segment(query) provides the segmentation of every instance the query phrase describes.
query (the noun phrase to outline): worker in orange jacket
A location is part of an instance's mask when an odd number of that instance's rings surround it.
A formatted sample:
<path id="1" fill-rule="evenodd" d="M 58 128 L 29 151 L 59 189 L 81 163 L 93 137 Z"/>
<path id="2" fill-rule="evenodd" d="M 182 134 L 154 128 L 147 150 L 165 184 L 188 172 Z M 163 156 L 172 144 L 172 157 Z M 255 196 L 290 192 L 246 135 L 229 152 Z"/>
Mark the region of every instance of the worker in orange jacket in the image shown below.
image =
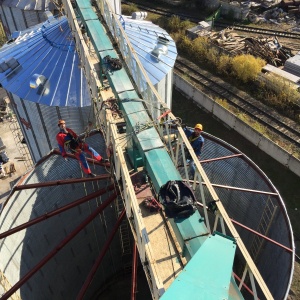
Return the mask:
<path id="1" fill-rule="evenodd" d="M 57 140 L 60 151 L 63 157 L 67 160 L 67 150 L 74 154 L 79 161 L 81 166 L 84 173 L 91 177 L 95 177 L 97 175 L 92 173 L 85 157 L 84 152 L 88 154 L 93 158 L 98 161 L 106 161 L 108 160 L 103 160 L 102 156 L 99 154 L 91 147 L 86 143 L 82 141 L 74 131 L 66 127 L 66 122 L 63 120 L 59 120 L 58 123 L 59 129 L 60 129 L 56 136 L 56 140 Z"/>

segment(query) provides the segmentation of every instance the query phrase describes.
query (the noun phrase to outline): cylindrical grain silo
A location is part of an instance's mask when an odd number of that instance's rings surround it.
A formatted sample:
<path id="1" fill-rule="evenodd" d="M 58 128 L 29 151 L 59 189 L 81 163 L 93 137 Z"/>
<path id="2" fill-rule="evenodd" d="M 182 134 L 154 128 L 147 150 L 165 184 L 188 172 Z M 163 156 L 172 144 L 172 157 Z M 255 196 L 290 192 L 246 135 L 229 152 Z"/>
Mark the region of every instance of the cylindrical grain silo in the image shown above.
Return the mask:
<path id="1" fill-rule="evenodd" d="M 80 134 L 85 131 L 89 123 L 93 121 L 93 114 L 89 92 L 85 76 L 80 65 L 79 57 L 75 49 L 74 43 L 66 17 L 51 18 L 33 29 L 28 29 L 13 42 L 2 47 L 0 51 L 0 83 L 9 93 L 13 107 L 30 151 L 33 161 L 36 162 L 58 145 L 55 139 L 58 128 L 57 123 L 58 119 L 65 119 L 68 126 Z"/>
<path id="2" fill-rule="evenodd" d="M 0 6 L 0 18 L 4 28 L 8 40 L 12 38 L 13 33 L 23 31 L 28 28 L 34 26 L 47 20 L 50 13 L 57 14 L 58 10 L 53 1 L 49 0 L 40 0 L 36 1 L 24 0 L 16 1 L 6 0 L 2 0 Z"/>
<path id="3" fill-rule="evenodd" d="M 123 208 L 116 212 L 118 198 L 113 189 L 108 190 L 112 184 L 109 178 L 103 180 L 76 182 L 83 175 L 77 159 L 70 159 L 66 162 L 59 154 L 51 153 L 36 165 L 27 175 L 23 177 L 21 185 L 37 184 L 36 188 L 13 190 L 1 213 L 0 220 L 2 233 L 10 229 L 33 220 L 39 217 L 44 220 L 0 240 L 0 251 L 1 255 L 0 270 L 5 274 L 1 276 L 0 291 L 1 295 L 7 291 L 8 285 L 13 286 L 23 277 L 37 267 L 35 274 L 17 290 L 16 299 L 75 299 L 112 231 Z M 122 279 L 123 268 L 126 261 L 119 234 L 117 232 L 108 248 L 89 288 L 84 299 L 98 299 L 97 294 L 111 281 Z M 87 138 L 86 142 L 100 153 L 106 150 L 103 137 L 99 132 Z M 106 167 L 90 164 L 92 171 L 100 175 L 109 175 Z M 85 221 L 90 218 L 99 207 L 110 199 L 114 200 L 84 226 Z M 72 206 L 77 200 L 82 203 L 66 210 L 61 210 L 67 205 Z M 48 182 L 61 180 L 61 185 L 47 185 Z M 98 194 L 87 201 L 82 201 L 92 194 Z M 81 229 L 73 237 L 68 239 L 77 229 Z M 55 255 L 49 257 L 53 251 Z M 127 222 L 125 217 L 122 222 Z M 46 213 L 48 217 L 43 218 Z"/>
<path id="4" fill-rule="evenodd" d="M 150 80 L 158 92 L 163 102 L 165 102 L 169 108 L 172 104 L 173 69 L 177 55 L 177 49 L 174 41 L 170 35 L 165 30 L 154 24 L 152 22 L 125 16 L 122 16 L 121 22 L 126 33 L 136 53 Z"/>

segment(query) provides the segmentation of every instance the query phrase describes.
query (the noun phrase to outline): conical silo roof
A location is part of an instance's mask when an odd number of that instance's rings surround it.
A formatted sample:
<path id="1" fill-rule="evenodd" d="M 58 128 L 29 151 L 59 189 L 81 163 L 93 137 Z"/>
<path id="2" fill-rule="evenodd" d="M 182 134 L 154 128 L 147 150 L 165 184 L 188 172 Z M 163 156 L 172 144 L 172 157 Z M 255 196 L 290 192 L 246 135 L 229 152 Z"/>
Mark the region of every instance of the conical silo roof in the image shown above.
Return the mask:
<path id="1" fill-rule="evenodd" d="M 23 99 L 41 104 L 52 106 L 67 106 L 78 107 L 89 106 L 91 102 L 86 80 L 82 69 L 79 68 L 80 62 L 77 52 L 76 53 L 74 41 L 66 17 L 60 17 L 58 18 L 51 18 L 44 23 L 22 32 L 13 43 L 4 45 L 0 50 L 0 83 L 5 89 Z"/>
<path id="2" fill-rule="evenodd" d="M 153 85 L 155 85 L 159 82 L 173 69 L 177 55 L 177 50 L 175 42 L 169 34 L 163 29 L 149 21 L 141 20 L 126 16 L 122 16 L 120 21 L 135 51 L 148 75 Z M 162 42 L 157 48 L 159 37 Z"/>

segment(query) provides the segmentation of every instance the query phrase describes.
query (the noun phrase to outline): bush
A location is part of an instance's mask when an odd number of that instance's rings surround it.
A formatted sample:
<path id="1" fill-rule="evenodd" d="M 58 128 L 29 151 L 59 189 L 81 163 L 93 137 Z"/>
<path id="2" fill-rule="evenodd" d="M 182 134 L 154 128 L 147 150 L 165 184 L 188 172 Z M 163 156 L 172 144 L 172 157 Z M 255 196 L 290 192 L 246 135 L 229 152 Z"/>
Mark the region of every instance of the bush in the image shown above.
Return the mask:
<path id="1" fill-rule="evenodd" d="M 207 56 L 206 56 L 209 49 L 209 42 L 207 37 L 198 37 L 193 41 L 194 47 L 195 56 L 197 59 L 197 63 L 208 60 L 207 59 Z"/>
<path id="2" fill-rule="evenodd" d="M 234 75 L 240 80 L 244 83 L 245 83 L 256 80 L 259 73 L 260 73 L 263 66 L 266 65 L 266 62 L 260 58 L 255 58 L 254 56 L 247 54 L 246 55 L 242 54 L 244 55 L 239 55 L 234 57 L 232 60 L 232 65 L 233 75 Z"/>
<path id="3" fill-rule="evenodd" d="M 185 36 L 183 36 L 181 35 L 177 43 L 177 47 L 179 51 L 181 51 L 188 56 L 192 55 L 194 51 L 193 48 L 193 44 L 191 40 Z"/>
<path id="4" fill-rule="evenodd" d="M 141 10 L 134 4 L 130 4 L 130 5 L 125 4 L 123 5 L 122 6 L 122 14 L 129 16 L 131 16 L 133 12 L 137 12 Z"/>
<path id="5" fill-rule="evenodd" d="M 172 33 L 179 32 L 184 34 L 186 29 L 194 26 L 193 23 L 192 23 L 188 20 L 181 21 L 180 17 L 173 15 L 167 22 L 166 26 L 166 30 L 170 33 Z"/>
<path id="6" fill-rule="evenodd" d="M 221 54 L 219 57 L 219 61 L 217 67 L 216 65 L 218 73 L 228 75 L 231 73 L 232 67 L 232 58 L 230 56 Z"/>

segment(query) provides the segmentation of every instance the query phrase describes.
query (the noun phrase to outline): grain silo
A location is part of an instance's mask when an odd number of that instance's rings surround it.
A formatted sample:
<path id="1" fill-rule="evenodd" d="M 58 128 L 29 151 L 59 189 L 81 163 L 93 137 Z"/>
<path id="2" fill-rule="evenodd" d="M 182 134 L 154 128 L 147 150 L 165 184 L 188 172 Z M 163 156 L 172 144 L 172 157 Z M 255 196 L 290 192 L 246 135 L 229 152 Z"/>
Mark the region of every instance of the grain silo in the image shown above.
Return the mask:
<path id="1" fill-rule="evenodd" d="M 58 145 L 55 138 L 57 131 L 57 119 L 65 119 L 70 127 L 79 133 L 84 132 L 89 122 L 93 122 L 93 114 L 89 92 L 84 74 L 82 70 L 68 23 L 65 17 L 51 18 L 45 22 L 30 29 L 25 30 L 14 42 L 4 45 L 0 51 L 1 67 L 0 80 L 2 87 L 8 91 L 12 102 L 14 111 L 21 126 L 22 131 L 29 148 L 33 161 L 36 162 Z"/>
<path id="2" fill-rule="evenodd" d="M 0 3 L 0 18 L 6 34 L 8 40 L 15 38 L 15 32 L 23 31 L 28 28 L 34 26 L 47 20 L 49 15 L 58 13 L 58 9 L 54 3 L 54 1 L 48 0 L 39 0 L 35 1 L 25 0 L 18 1 L 10 0 L 2 0 Z"/>

